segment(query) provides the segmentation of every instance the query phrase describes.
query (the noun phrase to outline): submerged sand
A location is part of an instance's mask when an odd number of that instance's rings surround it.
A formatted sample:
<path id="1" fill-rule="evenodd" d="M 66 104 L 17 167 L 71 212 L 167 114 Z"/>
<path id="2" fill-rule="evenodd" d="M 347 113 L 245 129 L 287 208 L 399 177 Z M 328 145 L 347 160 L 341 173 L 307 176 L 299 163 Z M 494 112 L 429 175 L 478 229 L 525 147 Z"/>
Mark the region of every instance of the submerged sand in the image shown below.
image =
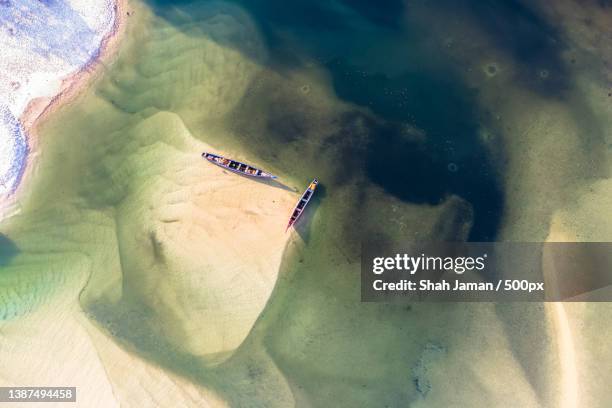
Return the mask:
<path id="1" fill-rule="evenodd" d="M 28 383 L 43 386 L 67 385 L 77 387 L 77 406 L 106 408 L 127 406 L 194 407 L 228 407 L 220 398 L 211 392 L 136 356 L 118 345 L 114 339 L 94 325 L 80 309 L 75 296 L 79 288 L 72 285 L 63 296 L 23 318 L 3 323 L 0 350 L 0 362 L 2 366 L 2 386 L 23 386 Z M 48 403 L 49 406 L 74 406 L 74 403 Z M 23 406 L 22 402 L 3 406 Z"/>

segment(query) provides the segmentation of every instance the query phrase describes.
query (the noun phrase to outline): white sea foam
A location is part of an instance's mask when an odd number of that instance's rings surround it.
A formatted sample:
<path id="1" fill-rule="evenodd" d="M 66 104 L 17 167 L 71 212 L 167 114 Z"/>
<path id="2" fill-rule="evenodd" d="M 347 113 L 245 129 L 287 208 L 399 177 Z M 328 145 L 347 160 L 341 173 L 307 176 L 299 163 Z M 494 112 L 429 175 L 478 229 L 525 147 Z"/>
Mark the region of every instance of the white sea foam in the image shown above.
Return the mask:
<path id="1" fill-rule="evenodd" d="M 108 34 L 112 27 L 115 16 L 114 0 L 0 0 L 0 202 L 13 192 L 18 184 L 25 165 L 27 148 L 24 130 L 16 118 L 20 118 L 31 99 L 43 96 L 53 96 L 59 92 L 62 79 L 74 73 L 97 56 L 102 39 Z"/>
<path id="2" fill-rule="evenodd" d="M 22 127 L 18 121 L 6 107 L 0 106 L 0 139 L 3 143 L 0 143 L 0 158 L 13 158 L 13 160 L 0 160 L 0 191 L 6 192 L 9 188 L 17 183 L 24 167 L 23 161 L 27 153 L 27 144 L 24 132 Z"/>

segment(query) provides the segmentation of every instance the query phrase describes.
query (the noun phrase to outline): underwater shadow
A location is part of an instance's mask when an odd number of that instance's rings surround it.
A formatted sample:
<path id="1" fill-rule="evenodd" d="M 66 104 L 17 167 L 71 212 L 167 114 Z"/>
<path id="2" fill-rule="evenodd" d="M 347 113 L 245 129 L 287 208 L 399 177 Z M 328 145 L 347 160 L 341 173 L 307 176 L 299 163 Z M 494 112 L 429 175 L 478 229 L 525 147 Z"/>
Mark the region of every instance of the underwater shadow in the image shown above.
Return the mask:
<path id="1" fill-rule="evenodd" d="M 20 252 L 18 248 L 13 241 L 4 235 L 0 233 L 0 267 L 7 266 L 16 255 Z"/>

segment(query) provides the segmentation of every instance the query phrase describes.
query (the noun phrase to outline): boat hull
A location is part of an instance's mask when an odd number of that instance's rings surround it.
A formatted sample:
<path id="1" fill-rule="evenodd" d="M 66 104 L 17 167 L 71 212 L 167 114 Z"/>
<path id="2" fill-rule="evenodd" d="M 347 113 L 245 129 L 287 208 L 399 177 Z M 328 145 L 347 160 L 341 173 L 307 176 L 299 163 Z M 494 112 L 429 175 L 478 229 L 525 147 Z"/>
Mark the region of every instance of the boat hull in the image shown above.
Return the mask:
<path id="1" fill-rule="evenodd" d="M 316 188 L 318 184 L 318 179 L 315 178 L 309 185 L 300 198 L 297 203 L 292 212 L 290 219 L 286 228 L 286 231 L 292 226 L 296 224 L 300 218 L 311 199 L 314 194 Z"/>
<path id="2" fill-rule="evenodd" d="M 269 173 L 250 165 L 218 155 L 211 153 L 205 152 L 201 154 L 206 160 L 220 167 L 232 172 L 250 177 L 269 179 L 275 179 L 278 177 Z"/>

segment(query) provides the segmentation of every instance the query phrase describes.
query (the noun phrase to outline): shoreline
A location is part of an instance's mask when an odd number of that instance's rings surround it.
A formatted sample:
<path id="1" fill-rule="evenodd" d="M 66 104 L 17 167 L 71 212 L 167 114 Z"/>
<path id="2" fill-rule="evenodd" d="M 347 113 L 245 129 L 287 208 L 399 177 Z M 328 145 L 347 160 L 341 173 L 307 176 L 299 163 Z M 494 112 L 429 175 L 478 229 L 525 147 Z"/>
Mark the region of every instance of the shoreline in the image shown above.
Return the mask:
<path id="1" fill-rule="evenodd" d="M 70 75 L 61 80 L 61 85 L 57 94 L 51 97 L 38 97 L 29 102 L 18 121 L 24 132 L 27 144 L 27 151 L 26 162 L 19 180 L 12 192 L 8 193 L 6 199 L 0 205 L 0 221 L 9 218 L 19 212 L 18 200 L 25 186 L 36 171 L 36 167 L 38 152 L 38 127 L 56 110 L 77 98 L 100 74 L 103 63 L 109 62 L 116 56 L 119 46 L 119 41 L 125 33 L 125 25 L 130 12 L 128 5 L 128 0 L 114 0 L 114 20 L 111 29 L 102 39 L 96 53 L 80 68 Z"/>

